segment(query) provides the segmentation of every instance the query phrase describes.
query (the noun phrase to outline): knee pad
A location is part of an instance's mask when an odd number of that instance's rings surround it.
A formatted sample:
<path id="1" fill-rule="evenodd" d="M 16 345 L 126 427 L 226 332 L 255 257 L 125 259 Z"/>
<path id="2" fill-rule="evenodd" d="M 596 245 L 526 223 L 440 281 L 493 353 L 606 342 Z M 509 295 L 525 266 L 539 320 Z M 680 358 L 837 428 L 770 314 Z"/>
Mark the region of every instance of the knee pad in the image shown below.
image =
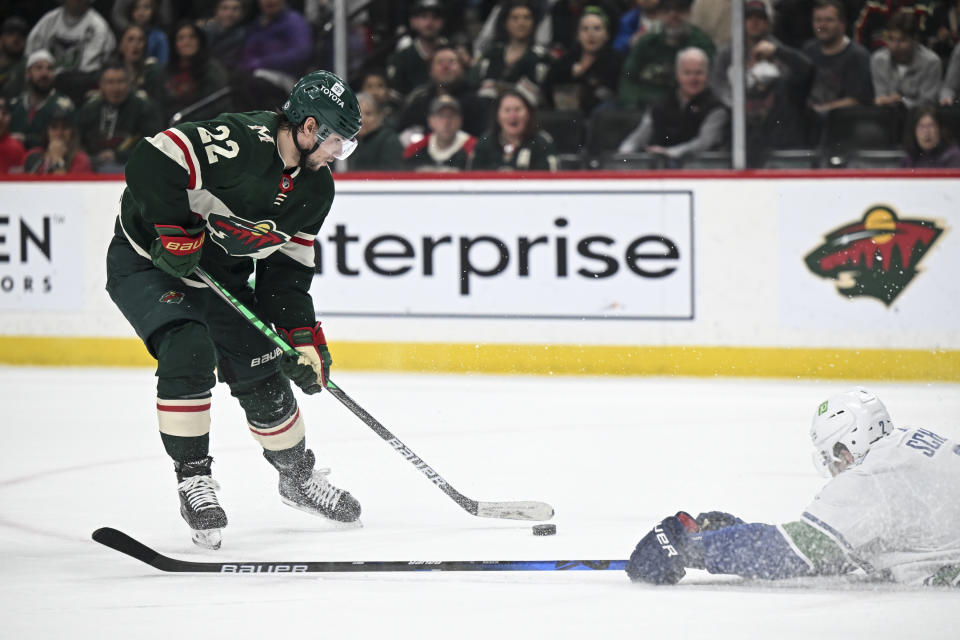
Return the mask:
<path id="1" fill-rule="evenodd" d="M 279 373 L 274 373 L 266 378 L 253 382 L 236 383 L 230 386 L 232 395 L 237 398 L 246 415 L 249 428 L 253 436 L 266 450 L 275 451 L 287 449 L 298 444 L 305 437 L 305 426 L 288 380 Z"/>

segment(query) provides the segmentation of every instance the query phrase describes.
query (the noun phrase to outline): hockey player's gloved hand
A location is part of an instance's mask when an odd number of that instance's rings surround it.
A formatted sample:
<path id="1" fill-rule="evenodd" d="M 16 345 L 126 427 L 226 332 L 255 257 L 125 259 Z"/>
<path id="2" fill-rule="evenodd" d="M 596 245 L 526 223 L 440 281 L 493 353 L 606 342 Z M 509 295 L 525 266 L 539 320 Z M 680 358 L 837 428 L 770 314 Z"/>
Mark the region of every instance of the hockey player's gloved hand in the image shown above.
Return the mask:
<path id="1" fill-rule="evenodd" d="M 155 225 L 159 237 L 152 242 L 150 249 L 150 255 L 154 265 L 170 275 L 177 278 L 189 275 L 199 265 L 205 235 L 203 226 L 185 228 L 173 225 Z"/>
<path id="2" fill-rule="evenodd" d="M 685 574 L 685 568 L 703 568 L 703 558 L 698 536 L 699 528 L 696 521 L 687 512 L 679 512 L 674 516 L 665 518 L 638 543 L 627 564 L 626 571 L 632 581 L 656 584 L 676 584 Z"/>
<path id="3" fill-rule="evenodd" d="M 329 376 L 332 359 L 319 321 L 314 327 L 305 327 L 290 329 L 278 329 L 278 333 L 301 354 L 298 359 L 286 355 L 280 359 L 278 366 L 281 372 L 295 383 L 307 394 L 313 394 L 321 392 Z"/>
<path id="4" fill-rule="evenodd" d="M 711 531 L 731 526 L 746 524 L 743 520 L 729 513 L 719 511 L 703 512 L 697 516 L 696 522 L 701 532 Z"/>

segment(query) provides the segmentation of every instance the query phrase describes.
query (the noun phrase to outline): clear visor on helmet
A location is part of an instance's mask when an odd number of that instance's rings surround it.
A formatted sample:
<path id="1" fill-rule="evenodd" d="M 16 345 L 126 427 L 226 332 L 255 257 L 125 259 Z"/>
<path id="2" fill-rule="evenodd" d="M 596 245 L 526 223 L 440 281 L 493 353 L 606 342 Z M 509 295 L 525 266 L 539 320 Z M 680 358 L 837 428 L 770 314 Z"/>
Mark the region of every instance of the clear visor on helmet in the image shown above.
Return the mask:
<path id="1" fill-rule="evenodd" d="M 356 137 L 347 139 L 324 124 L 320 124 L 320 128 L 316 134 L 316 141 L 320 144 L 319 148 L 339 160 L 343 160 L 349 157 L 357 147 L 358 141 Z"/>

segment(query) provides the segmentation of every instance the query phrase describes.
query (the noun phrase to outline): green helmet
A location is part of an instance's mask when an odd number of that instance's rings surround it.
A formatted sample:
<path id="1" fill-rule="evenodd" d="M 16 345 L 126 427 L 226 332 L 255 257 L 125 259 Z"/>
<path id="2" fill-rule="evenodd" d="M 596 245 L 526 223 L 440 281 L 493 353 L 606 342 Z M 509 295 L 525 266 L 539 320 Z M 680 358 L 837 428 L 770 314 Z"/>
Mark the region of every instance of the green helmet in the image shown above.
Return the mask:
<path id="1" fill-rule="evenodd" d="M 282 106 L 282 111 L 290 121 L 299 126 L 310 116 L 316 118 L 322 129 L 334 132 L 347 139 L 353 139 L 361 128 L 361 112 L 355 94 L 343 80 L 331 72 L 321 70 L 309 73 L 300 79 L 295 85 L 289 97 Z"/>

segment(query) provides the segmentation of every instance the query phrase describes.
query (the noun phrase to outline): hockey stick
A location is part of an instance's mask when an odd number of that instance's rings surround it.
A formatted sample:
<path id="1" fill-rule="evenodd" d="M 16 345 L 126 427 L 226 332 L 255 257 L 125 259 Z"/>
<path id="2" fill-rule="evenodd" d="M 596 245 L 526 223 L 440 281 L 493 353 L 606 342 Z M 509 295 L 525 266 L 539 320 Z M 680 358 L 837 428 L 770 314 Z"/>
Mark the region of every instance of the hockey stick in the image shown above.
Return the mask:
<path id="1" fill-rule="evenodd" d="M 236 574 L 264 573 L 365 572 L 450 571 L 550 571 L 573 570 L 624 570 L 627 564 L 626 560 L 517 560 L 495 561 L 317 561 L 295 562 L 197 562 L 181 560 L 164 555 L 150 548 L 121 531 L 108 527 L 102 527 L 93 532 L 92 538 L 97 542 L 134 558 L 164 572 L 206 572 Z"/>
<path id="2" fill-rule="evenodd" d="M 370 414 L 361 407 L 338 386 L 333 381 L 328 379 L 324 387 L 339 401 L 358 417 L 397 452 L 417 468 L 436 486 L 470 514 L 483 517 L 507 519 L 541 521 L 551 519 L 555 513 L 553 507 L 547 503 L 531 501 L 484 502 L 466 497 L 454 488 L 431 467 Z M 202 269 L 198 268 L 193 272 L 218 295 L 259 330 L 288 356 L 297 358 L 301 355 L 277 334 L 274 330 L 263 322 L 224 287 Z"/>

